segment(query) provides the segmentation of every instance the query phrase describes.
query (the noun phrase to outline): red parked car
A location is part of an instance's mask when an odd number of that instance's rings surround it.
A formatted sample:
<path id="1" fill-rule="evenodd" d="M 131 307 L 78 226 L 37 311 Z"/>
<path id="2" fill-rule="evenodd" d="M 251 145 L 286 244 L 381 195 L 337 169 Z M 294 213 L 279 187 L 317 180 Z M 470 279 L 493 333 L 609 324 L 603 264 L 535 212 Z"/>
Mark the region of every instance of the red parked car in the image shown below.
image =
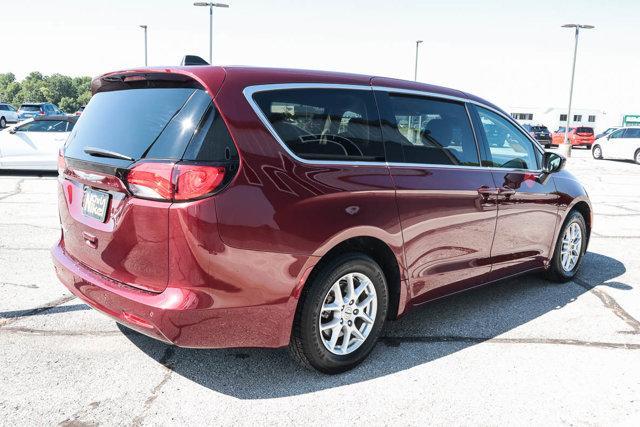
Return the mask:
<path id="1" fill-rule="evenodd" d="M 564 159 L 556 153 L 547 153 L 507 114 L 489 102 L 457 90 L 385 78 L 323 72 L 233 67 L 196 66 L 192 67 L 140 69 L 106 74 L 92 81 L 93 96 L 59 158 L 59 207 L 62 230 L 60 241 L 52 250 L 57 276 L 67 288 L 86 303 L 128 327 L 171 344 L 200 348 L 289 346 L 294 357 L 304 365 L 329 373 L 343 372 L 361 362 L 373 348 L 384 324 L 431 300 L 519 274 L 542 271 L 554 281 L 568 281 L 576 274 L 586 249 L 592 224 L 591 205 L 583 187 L 564 167 Z"/>
<path id="2" fill-rule="evenodd" d="M 568 135 L 569 142 L 574 147 L 578 146 L 585 147 L 590 149 L 596 138 L 592 127 L 581 127 L 570 128 Z M 565 132 L 565 128 L 561 128 L 554 132 L 552 138 L 552 145 L 557 146 L 564 142 Z"/>

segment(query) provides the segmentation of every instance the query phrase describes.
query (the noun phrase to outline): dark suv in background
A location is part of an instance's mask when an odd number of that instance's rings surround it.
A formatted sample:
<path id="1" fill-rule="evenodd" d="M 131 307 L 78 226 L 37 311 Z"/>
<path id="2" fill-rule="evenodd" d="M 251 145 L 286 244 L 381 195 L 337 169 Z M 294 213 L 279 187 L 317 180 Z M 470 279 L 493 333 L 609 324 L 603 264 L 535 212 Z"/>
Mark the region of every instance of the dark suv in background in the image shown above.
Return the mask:
<path id="1" fill-rule="evenodd" d="M 457 90 L 387 78 L 326 72 L 236 67 L 195 66 L 115 72 L 96 78 L 91 85 L 94 95 L 73 130 L 59 159 L 59 210 L 62 227 L 60 239 L 52 251 L 58 277 L 69 290 L 97 310 L 142 333 L 179 346 L 207 348 L 238 347 L 289 347 L 293 356 L 304 365 L 329 373 L 343 372 L 361 362 L 372 351 L 385 323 L 431 300 L 524 273 L 543 272 L 553 281 L 566 282 L 576 274 L 586 249 L 591 227 L 591 205 L 582 185 L 565 169 L 563 157 L 543 150 L 508 114 L 489 102 Z"/>
<path id="2" fill-rule="evenodd" d="M 552 136 L 550 132 L 546 126 L 542 125 L 522 124 L 522 127 L 545 148 L 550 148 L 552 141 Z"/>

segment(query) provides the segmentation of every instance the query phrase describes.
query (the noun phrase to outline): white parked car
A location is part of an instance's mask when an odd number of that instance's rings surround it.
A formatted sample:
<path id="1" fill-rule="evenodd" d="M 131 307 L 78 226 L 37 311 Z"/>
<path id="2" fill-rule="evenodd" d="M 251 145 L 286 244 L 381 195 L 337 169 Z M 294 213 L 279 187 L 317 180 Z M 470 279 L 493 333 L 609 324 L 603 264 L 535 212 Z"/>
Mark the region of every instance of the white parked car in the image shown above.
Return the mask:
<path id="1" fill-rule="evenodd" d="M 640 165 L 640 127 L 625 127 L 617 130 L 606 136 L 596 140 L 593 145 L 592 154 L 595 159 L 618 159 L 633 160 Z"/>
<path id="2" fill-rule="evenodd" d="M 0 169 L 47 170 L 57 170 L 57 160 L 59 149 L 62 148 L 77 120 L 76 116 L 43 116 L 27 120 L 0 132 Z"/>
<path id="3" fill-rule="evenodd" d="M 15 123 L 19 122 L 17 110 L 11 105 L 6 103 L 0 103 L 0 129 L 4 128 L 9 123 Z"/>

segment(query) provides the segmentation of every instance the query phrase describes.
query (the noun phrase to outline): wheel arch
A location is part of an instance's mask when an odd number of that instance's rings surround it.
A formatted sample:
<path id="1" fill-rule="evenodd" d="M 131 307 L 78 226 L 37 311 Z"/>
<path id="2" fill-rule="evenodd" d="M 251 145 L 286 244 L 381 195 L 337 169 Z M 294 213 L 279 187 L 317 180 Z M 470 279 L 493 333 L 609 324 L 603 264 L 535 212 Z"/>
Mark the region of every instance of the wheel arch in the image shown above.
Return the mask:
<path id="1" fill-rule="evenodd" d="M 364 254 L 372 258 L 382 269 L 386 279 L 389 292 L 389 305 L 387 319 L 393 319 L 397 318 L 401 301 L 403 297 L 402 278 L 400 263 L 397 256 L 392 249 L 386 242 L 379 238 L 366 235 L 361 235 L 348 238 L 339 242 L 330 248 L 325 248 L 319 260 L 313 267 L 306 280 L 302 290 L 302 294 L 306 291 L 317 275 L 331 260 L 338 256 L 346 253 L 355 252 Z M 298 302 L 298 306 L 296 311 L 300 309 L 300 302 L 304 299 L 301 297 Z"/>

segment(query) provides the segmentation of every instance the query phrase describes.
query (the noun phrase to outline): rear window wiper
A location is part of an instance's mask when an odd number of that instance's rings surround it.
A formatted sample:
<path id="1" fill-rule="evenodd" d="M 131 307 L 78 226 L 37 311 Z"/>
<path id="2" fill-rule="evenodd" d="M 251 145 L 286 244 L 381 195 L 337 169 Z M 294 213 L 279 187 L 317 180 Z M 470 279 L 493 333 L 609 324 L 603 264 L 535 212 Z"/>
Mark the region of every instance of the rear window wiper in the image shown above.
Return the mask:
<path id="1" fill-rule="evenodd" d="M 84 152 L 92 156 L 110 158 L 126 160 L 131 161 L 135 161 L 135 159 L 129 156 L 119 153 L 112 151 L 99 148 L 91 147 L 84 148 Z"/>

